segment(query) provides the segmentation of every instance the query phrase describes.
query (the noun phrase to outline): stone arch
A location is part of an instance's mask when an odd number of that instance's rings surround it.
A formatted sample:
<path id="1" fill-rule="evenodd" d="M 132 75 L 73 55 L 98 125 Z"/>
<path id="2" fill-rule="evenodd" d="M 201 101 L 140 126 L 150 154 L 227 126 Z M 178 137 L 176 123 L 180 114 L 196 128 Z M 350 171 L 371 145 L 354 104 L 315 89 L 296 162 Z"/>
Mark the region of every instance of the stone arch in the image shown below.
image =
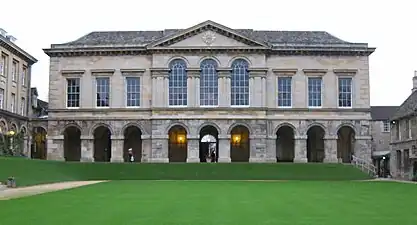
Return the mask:
<path id="1" fill-rule="evenodd" d="M 247 128 L 249 132 L 250 135 L 254 134 L 253 133 L 252 129 L 250 125 L 244 122 L 236 122 L 232 124 L 229 128 L 227 132 L 227 134 L 231 134 L 232 130 L 236 127 L 239 126 L 243 126 Z"/>
<path id="2" fill-rule="evenodd" d="M 219 135 L 220 131 L 219 127 L 215 124 L 214 123 L 206 122 L 201 125 L 198 130 L 199 140 L 199 156 L 200 162 L 216 162 L 218 161 L 219 151 Z M 214 138 L 215 140 L 211 139 Z"/>
<path id="3" fill-rule="evenodd" d="M 275 128 L 273 132 L 273 135 L 275 135 L 278 131 L 280 128 L 285 126 L 289 127 L 293 129 L 294 136 L 298 134 L 296 126 L 289 122 L 284 122 L 279 124 L 275 127 Z"/>
<path id="4" fill-rule="evenodd" d="M 307 156 L 308 162 L 324 162 L 325 154 L 325 149 L 324 140 L 326 133 L 326 129 L 318 123 L 314 123 L 314 125 L 309 126 L 306 133 L 307 135 Z"/>
<path id="5" fill-rule="evenodd" d="M 123 136 L 125 133 L 126 129 L 133 126 L 138 128 L 141 131 L 142 135 L 146 135 L 148 133 L 146 133 L 144 128 L 143 127 L 140 123 L 132 122 L 128 122 L 130 123 L 125 124 L 122 128 L 120 132 L 120 136 Z"/>
<path id="6" fill-rule="evenodd" d="M 316 122 L 312 122 L 314 123 L 309 124 L 305 130 L 305 134 L 307 135 L 308 131 L 312 128 L 317 126 L 323 129 L 326 135 L 328 132 L 326 126 L 321 123 Z"/>
<path id="7" fill-rule="evenodd" d="M 8 125 L 7 121 L 3 118 L 0 118 L 0 129 L 1 133 L 4 133 L 8 131 Z"/>
<path id="8" fill-rule="evenodd" d="M 168 135 L 168 156 L 169 162 L 185 162 L 187 161 L 188 153 L 188 143 L 187 136 L 190 134 L 186 126 L 185 126 L 181 123 L 173 123 L 169 128 L 167 133 Z"/>
<path id="9" fill-rule="evenodd" d="M 191 67 L 190 66 L 189 60 L 185 57 L 180 55 L 175 55 L 171 57 L 167 62 L 166 67 L 170 68 L 171 63 L 174 61 L 178 59 L 183 60 L 186 64 L 187 68 Z"/>
<path id="10" fill-rule="evenodd" d="M 8 129 L 13 130 L 16 132 L 20 131 L 18 129 L 18 128 L 17 124 L 13 122 L 10 123 L 10 128 Z"/>
<path id="11" fill-rule="evenodd" d="M 293 162 L 295 157 L 295 139 L 296 131 L 295 126 L 289 123 L 285 122 L 279 125 L 278 125 L 276 129 L 274 134 L 276 135 L 276 150 L 275 148 L 276 154 L 277 162 Z"/>
<path id="12" fill-rule="evenodd" d="M 27 126 L 22 125 L 20 128 L 19 132 L 21 132 L 25 135 L 29 134 L 28 133 L 27 131 L 29 130 L 25 127 Z"/>
<path id="13" fill-rule="evenodd" d="M 65 125 L 62 135 L 63 133 L 64 137 L 64 155 L 65 161 L 80 161 L 81 159 L 81 137 L 82 131 L 78 125 L 73 123 Z"/>
<path id="14" fill-rule="evenodd" d="M 249 67 L 252 67 L 252 63 L 250 59 L 248 57 L 241 55 L 237 55 L 239 56 L 235 56 L 230 59 L 228 63 L 228 67 L 231 67 L 233 62 L 236 60 L 242 59 L 243 60 L 247 61 Z"/>
<path id="15" fill-rule="evenodd" d="M 220 59 L 219 61 L 218 58 L 214 56 L 203 56 L 205 57 L 201 57 L 198 63 L 199 67 L 203 61 L 208 59 L 212 59 L 213 60 L 217 63 L 217 67 L 220 67 L 221 65 Z"/>
<path id="16" fill-rule="evenodd" d="M 231 127 L 230 134 L 231 139 L 230 140 L 230 156 L 231 162 L 249 162 L 250 158 L 250 138 L 251 132 L 249 127 L 244 125 L 244 123 L 237 123 L 236 125 Z"/>
<path id="17" fill-rule="evenodd" d="M 143 132 L 139 124 L 135 123 L 129 123 L 122 129 L 123 143 L 123 158 L 125 162 L 141 162 L 142 158 L 142 136 Z"/>
<path id="18" fill-rule="evenodd" d="M 355 150 L 355 137 L 356 133 L 355 128 L 346 123 L 338 127 L 337 132 L 337 157 L 339 162 L 346 163 L 350 163 L 352 159 L 352 155 L 354 154 Z"/>
<path id="19" fill-rule="evenodd" d="M 176 126 L 180 126 L 184 128 L 186 131 L 187 135 L 190 135 L 191 134 L 189 128 L 185 123 L 181 122 L 172 122 L 167 128 L 165 131 L 165 134 L 168 134 L 171 129 L 172 128 Z"/>
<path id="20" fill-rule="evenodd" d="M 65 125 L 61 130 L 60 134 L 63 135 L 64 135 L 64 134 L 67 129 L 67 128 L 74 127 L 81 131 L 81 135 L 83 133 L 83 129 L 76 123 L 69 123 Z M 45 129 L 46 131 L 48 130 L 46 129 Z M 44 128 L 43 126 L 42 128 Z"/>
<path id="21" fill-rule="evenodd" d="M 337 134 L 341 128 L 346 127 L 348 127 L 352 129 L 355 133 L 355 134 L 359 133 L 357 131 L 357 129 L 354 124 L 350 123 L 340 123 L 342 124 L 338 125 L 335 131 L 336 136 Z"/>
<path id="22" fill-rule="evenodd" d="M 220 135 L 222 133 L 221 130 L 221 129 L 216 123 L 207 121 L 207 122 L 202 123 L 198 128 L 197 130 L 197 134 L 200 134 L 203 128 L 207 126 L 211 126 L 217 129 L 218 134 Z"/>
<path id="23" fill-rule="evenodd" d="M 111 135 L 115 134 L 114 130 L 113 130 L 112 126 L 106 123 L 99 122 L 99 123 L 94 124 L 91 128 L 89 134 L 94 136 L 94 132 L 96 129 L 97 128 L 101 127 L 105 127 L 110 130 Z"/>

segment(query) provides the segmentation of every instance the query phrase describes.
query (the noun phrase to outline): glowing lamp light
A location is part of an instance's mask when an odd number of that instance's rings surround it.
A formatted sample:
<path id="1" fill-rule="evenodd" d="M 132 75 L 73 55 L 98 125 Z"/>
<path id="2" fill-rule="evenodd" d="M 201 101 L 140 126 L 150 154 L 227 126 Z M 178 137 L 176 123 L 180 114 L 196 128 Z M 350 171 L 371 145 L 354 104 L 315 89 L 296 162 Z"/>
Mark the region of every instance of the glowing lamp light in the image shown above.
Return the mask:
<path id="1" fill-rule="evenodd" d="M 235 134 L 232 136 L 232 140 L 234 144 L 239 144 L 241 141 L 241 135 L 239 134 Z"/>
<path id="2" fill-rule="evenodd" d="M 181 144 L 185 143 L 185 136 L 183 135 L 178 135 L 177 138 L 178 143 Z"/>

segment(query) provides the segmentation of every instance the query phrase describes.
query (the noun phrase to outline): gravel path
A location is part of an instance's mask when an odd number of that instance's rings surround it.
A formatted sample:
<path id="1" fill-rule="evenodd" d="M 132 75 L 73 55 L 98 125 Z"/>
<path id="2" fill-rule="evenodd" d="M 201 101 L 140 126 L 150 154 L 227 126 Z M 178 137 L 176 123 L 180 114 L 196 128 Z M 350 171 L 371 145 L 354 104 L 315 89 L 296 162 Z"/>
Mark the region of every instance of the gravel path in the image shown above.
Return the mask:
<path id="1" fill-rule="evenodd" d="M 72 182 L 62 182 L 58 183 L 46 184 L 32 186 L 17 188 L 13 188 L 2 190 L 0 190 L 0 200 L 6 200 L 23 197 L 35 195 L 50 192 L 68 189 L 75 188 L 88 185 L 104 182 L 107 182 L 105 181 L 76 181 Z"/>

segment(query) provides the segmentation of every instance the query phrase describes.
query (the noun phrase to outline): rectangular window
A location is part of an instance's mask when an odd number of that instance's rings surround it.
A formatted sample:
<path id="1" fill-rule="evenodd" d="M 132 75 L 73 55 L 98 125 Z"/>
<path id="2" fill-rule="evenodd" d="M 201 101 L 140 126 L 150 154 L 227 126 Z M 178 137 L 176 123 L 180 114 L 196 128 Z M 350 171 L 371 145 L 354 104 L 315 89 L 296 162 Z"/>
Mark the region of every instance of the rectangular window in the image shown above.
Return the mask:
<path id="1" fill-rule="evenodd" d="M 7 62 L 8 64 L 7 56 L 3 54 L 1 55 L 0 68 L 0 75 L 6 76 L 7 74 L 6 75 L 7 69 Z"/>
<path id="2" fill-rule="evenodd" d="M 26 106 L 25 102 L 25 98 L 22 97 L 21 99 L 21 103 L 20 106 L 21 104 L 20 108 L 21 112 L 20 114 L 24 116 L 25 114 L 25 104 Z"/>
<path id="3" fill-rule="evenodd" d="M 291 82 L 292 84 L 292 78 L 290 77 L 278 77 L 278 85 L 277 83 L 278 89 L 278 96 L 277 103 L 278 107 L 291 107 L 292 105 L 292 87 Z"/>
<path id="4" fill-rule="evenodd" d="M 338 106 L 342 108 L 348 108 L 352 107 L 352 78 L 339 78 L 338 81 Z"/>
<path id="5" fill-rule="evenodd" d="M 383 132 L 390 132 L 390 122 L 388 119 L 387 121 L 383 121 Z"/>
<path id="6" fill-rule="evenodd" d="M 80 78 L 68 78 L 67 81 L 67 107 L 70 108 L 76 108 L 80 107 Z"/>
<path id="7" fill-rule="evenodd" d="M 22 86 L 26 86 L 27 69 L 26 67 L 23 67 L 21 75 L 21 78 Z"/>
<path id="8" fill-rule="evenodd" d="M 138 77 L 126 77 L 126 106 L 129 107 L 139 107 L 140 105 L 140 78 Z"/>
<path id="9" fill-rule="evenodd" d="M 11 112 L 16 113 L 16 96 L 13 92 L 11 95 Z"/>
<path id="10" fill-rule="evenodd" d="M 4 89 L 0 88 L 0 109 L 3 109 L 4 107 Z"/>
<path id="11" fill-rule="evenodd" d="M 110 93 L 110 78 L 108 77 L 100 77 L 96 78 L 96 106 L 99 107 L 109 107 Z"/>
<path id="12" fill-rule="evenodd" d="M 17 61 L 13 61 L 12 70 L 12 81 L 16 82 L 17 81 L 18 67 L 18 63 Z"/>
<path id="13" fill-rule="evenodd" d="M 320 77 L 309 77 L 308 80 L 308 106 L 311 107 L 321 107 L 322 105 L 322 78 Z"/>

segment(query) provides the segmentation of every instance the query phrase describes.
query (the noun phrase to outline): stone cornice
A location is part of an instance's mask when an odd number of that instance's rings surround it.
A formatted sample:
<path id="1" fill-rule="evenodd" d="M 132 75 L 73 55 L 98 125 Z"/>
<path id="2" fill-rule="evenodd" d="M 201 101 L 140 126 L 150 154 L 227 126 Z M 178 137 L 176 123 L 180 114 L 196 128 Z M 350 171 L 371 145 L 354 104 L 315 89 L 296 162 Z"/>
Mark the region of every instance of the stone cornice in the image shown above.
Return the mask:
<path id="1" fill-rule="evenodd" d="M 281 76 L 279 75 L 284 76 L 291 76 L 295 75 L 298 71 L 298 69 L 296 68 L 275 68 L 277 69 L 272 69 L 272 72 L 276 75 Z"/>
<path id="2" fill-rule="evenodd" d="M 358 69 L 333 69 L 333 73 L 337 75 L 341 75 L 343 76 L 347 75 L 351 75 L 351 76 L 356 74 L 358 71 Z"/>
<path id="3" fill-rule="evenodd" d="M 151 76 L 154 77 L 168 77 L 170 69 L 168 68 L 150 68 Z"/>
<path id="4" fill-rule="evenodd" d="M 6 38 L 1 35 L 0 36 L 0 45 L 9 51 L 13 54 L 17 56 L 28 63 L 30 65 L 32 65 L 38 61 L 38 60 L 29 54 L 14 43 L 10 41 Z"/>
<path id="5" fill-rule="evenodd" d="M 252 77 L 258 77 L 265 78 L 267 76 L 268 68 L 262 68 L 250 67 L 248 68 L 249 74 L 249 76 Z"/>
<path id="6" fill-rule="evenodd" d="M 147 70 L 145 69 L 120 69 L 120 72 L 123 74 L 141 74 L 145 72 Z"/>
<path id="7" fill-rule="evenodd" d="M 102 74 L 110 75 L 114 74 L 115 70 L 116 69 L 91 69 L 90 71 L 92 75 L 104 75 Z"/>
<path id="8" fill-rule="evenodd" d="M 303 69 L 304 74 L 308 76 L 323 76 L 329 71 L 326 69 Z"/>
<path id="9" fill-rule="evenodd" d="M 84 70 L 61 70 L 60 72 L 62 76 L 68 77 L 81 76 L 87 71 Z"/>

